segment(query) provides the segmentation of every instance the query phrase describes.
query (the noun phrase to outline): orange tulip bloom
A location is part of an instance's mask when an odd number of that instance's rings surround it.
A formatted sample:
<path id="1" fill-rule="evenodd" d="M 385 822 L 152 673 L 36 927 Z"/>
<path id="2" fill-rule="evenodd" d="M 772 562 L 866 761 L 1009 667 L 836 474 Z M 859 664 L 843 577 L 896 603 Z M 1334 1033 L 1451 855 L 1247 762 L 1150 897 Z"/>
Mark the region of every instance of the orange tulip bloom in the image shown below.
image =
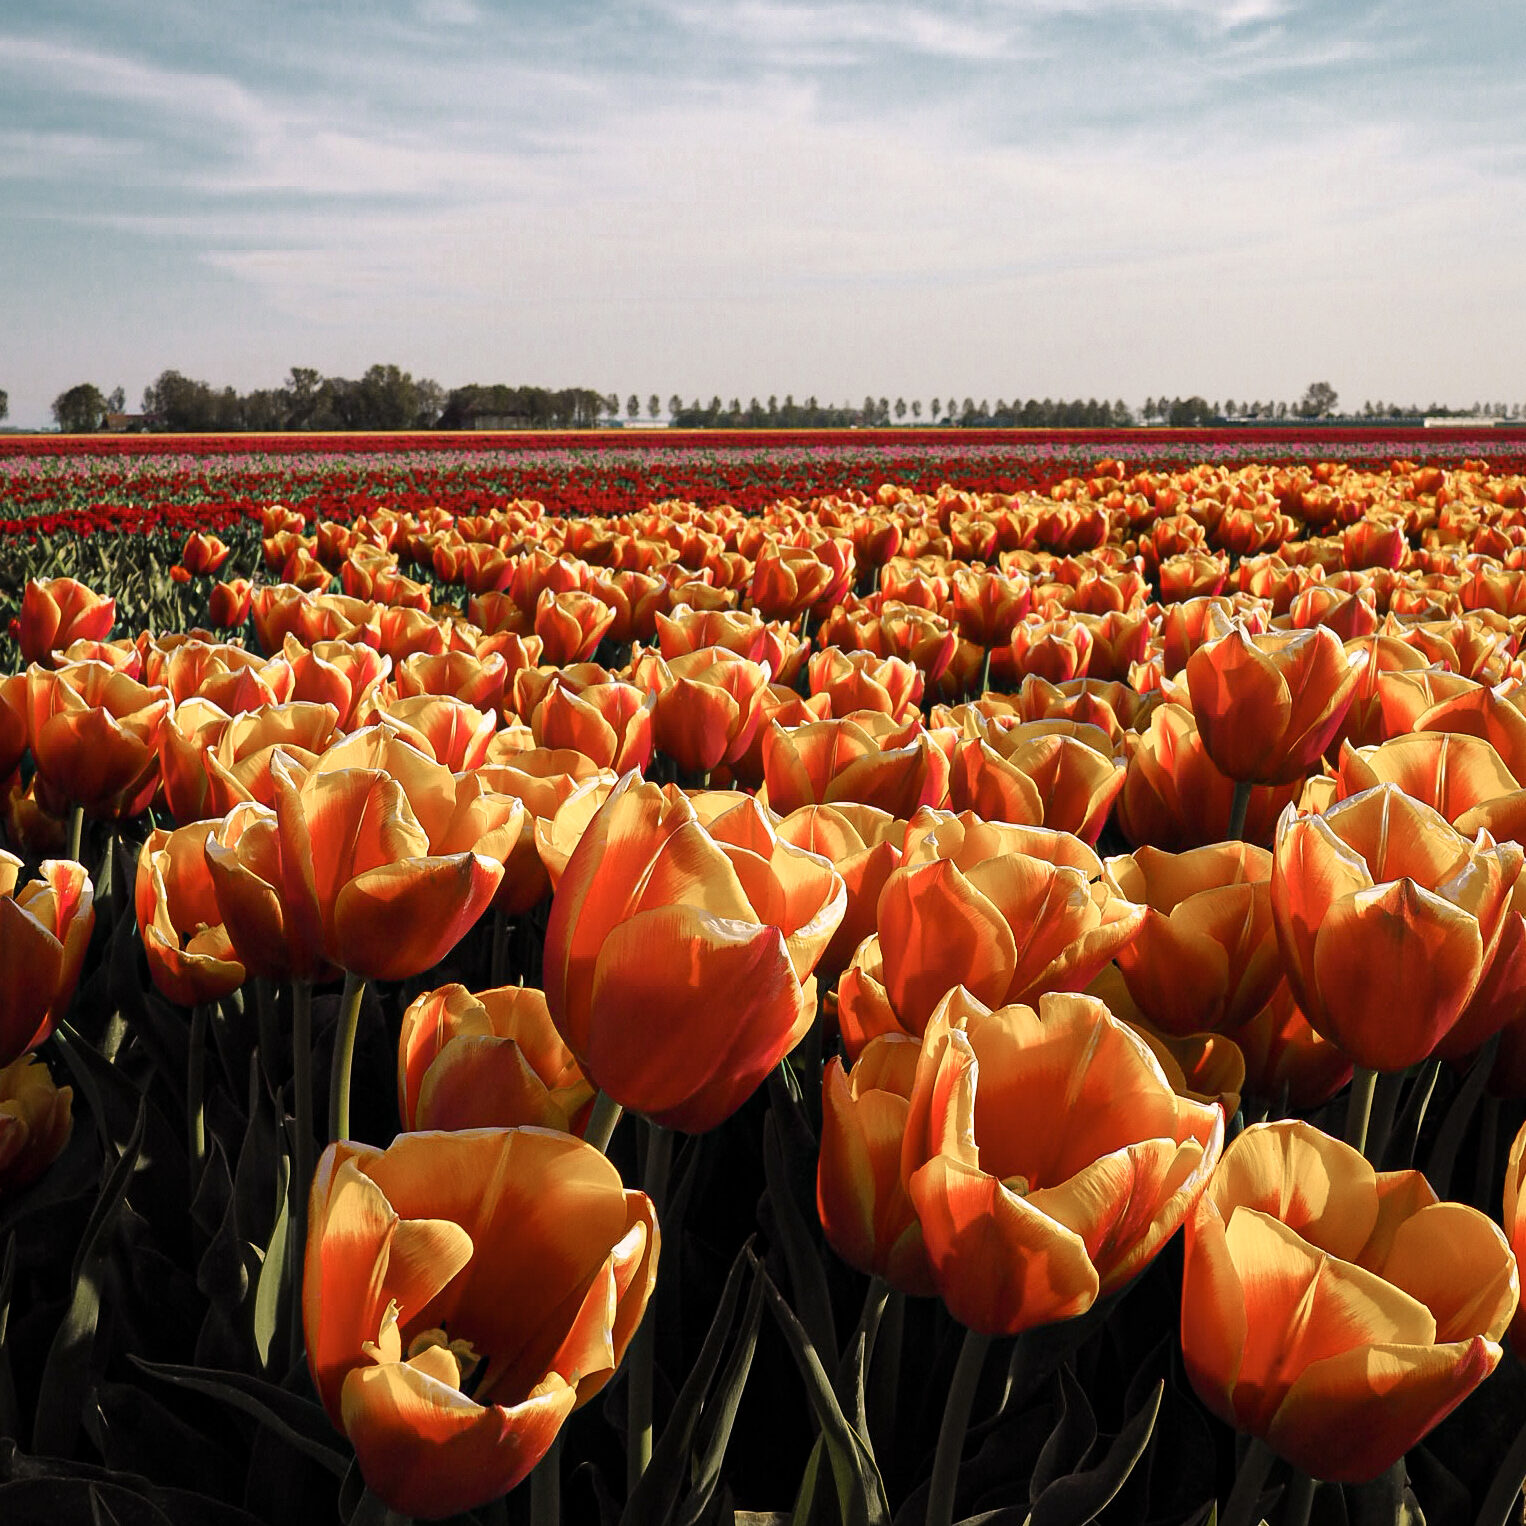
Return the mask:
<path id="1" fill-rule="evenodd" d="M 1410 799 L 1394 784 L 1384 784 L 1337 803 L 1321 816 L 1295 817 L 1289 809 L 1278 823 L 1271 885 L 1272 905 L 1284 966 L 1298 1004 L 1315 1030 L 1341 1047 L 1356 1064 L 1380 1071 L 1401 1069 L 1427 1058 L 1465 1012 L 1510 926 L 1512 893 L 1522 870 L 1522 849 L 1514 843 L 1497 844 L 1483 831 L 1470 843 L 1433 809 Z"/>
<path id="2" fill-rule="evenodd" d="M 848 1264 L 865 1273 L 880 1276 L 898 1290 L 913 1296 L 931 1296 L 936 1290 L 919 1223 L 900 1171 L 910 1096 L 921 1050 L 920 1042 L 906 1035 L 884 1035 L 870 1042 L 849 1072 L 838 1057 L 830 1058 L 823 1073 L 822 1131 L 817 1180 L 818 1213 L 827 1241 Z"/>
<path id="3" fill-rule="evenodd" d="M 115 600 L 98 594 L 72 578 L 61 577 L 50 579 L 29 579 L 23 592 L 20 613 L 10 623 L 10 633 L 20 646 L 23 664 L 47 662 L 52 653 L 80 639 L 102 641 L 108 638 L 115 616 Z"/>
<path id="4" fill-rule="evenodd" d="M 870 652 L 844 652 L 834 646 L 812 655 L 807 664 L 811 694 L 828 694 L 833 713 L 846 715 L 858 710 L 873 710 L 903 721 L 915 714 L 924 688 L 922 675 L 913 663 L 894 657 L 879 657 Z"/>
<path id="5" fill-rule="evenodd" d="M 0 1064 L 7 1064 L 45 1041 L 72 999 L 94 924 L 93 887 L 90 878 L 77 862 L 52 860 L 42 863 L 38 878 L 18 887 L 22 860 L 0 850 L 0 965 L 6 973 L 0 984 Z"/>
<path id="6" fill-rule="evenodd" d="M 992 1010 L 957 987 L 940 1003 L 923 1036 L 905 1131 L 902 1167 L 940 1295 L 956 1320 L 986 1335 L 1008 1335 L 1075 1316 L 1143 1270 L 1192 1209 L 1223 1147 L 1222 1109 L 1177 1096 L 1145 1042 L 1092 997 L 1045 995 L 1038 1009 L 1015 1005 Z"/>
<path id="7" fill-rule="evenodd" d="M 356 725 L 356 719 L 392 669 L 392 661 L 367 644 L 342 640 L 318 640 L 309 649 L 294 637 L 288 637 L 282 650 L 293 671 L 292 700 L 334 705 L 339 730 L 348 731 Z"/>
<path id="8" fill-rule="evenodd" d="M 1513 1140 L 1508 1157 L 1502 1207 L 1502 1224 L 1518 1263 L 1526 1254 L 1526 1131 L 1524 1125 Z M 1509 1340 L 1519 1358 L 1526 1354 L 1526 1313 L 1518 1307 L 1509 1330 Z"/>
<path id="9" fill-rule="evenodd" d="M 151 833 L 140 852 L 134 888 L 134 907 L 151 977 L 156 987 L 169 1001 L 187 1007 L 218 1000 L 243 984 L 246 975 L 222 924 L 205 854 L 205 842 L 214 822 L 202 820 L 171 831 L 160 828 Z"/>
<path id="10" fill-rule="evenodd" d="M 899 818 L 907 818 L 923 805 L 942 806 L 948 793 L 949 763 L 946 755 L 913 725 L 877 738 L 859 720 L 875 718 L 861 713 L 860 718 L 829 719 L 786 729 L 771 719 L 761 744 L 767 800 L 772 808 L 783 815 L 804 805 L 852 801 L 876 806 Z"/>
<path id="11" fill-rule="evenodd" d="M 209 595 L 209 620 L 213 626 L 222 629 L 235 629 L 244 625 L 251 613 L 253 586 L 250 580 L 240 578 L 214 584 Z"/>
<path id="12" fill-rule="evenodd" d="M 1118 950 L 1116 959 L 1128 989 L 1147 1021 L 1171 1035 L 1235 1030 L 1262 1010 L 1282 976 L 1272 916 L 1270 889 L 1271 853 L 1248 844 L 1228 841 L 1174 855 L 1149 847 L 1106 860 L 1104 882 L 1122 899 L 1146 906 L 1146 914 L 1136 937 Z"/>
<path id="13" fill-rule="evenodd" d="M 181 564 L 190 575 L 212 575 L 218 572 L 230 554 L 231 549 L 214 534 L 193 532 L 187 539 L 182 552 Z"/>
<path id="14" fill-rule="evenodd" d="M 1275 1451 L 1317 1479 L 1354 1484 L 1375 1478 L 1417 1443 L 1494 1369 L 1519 1295 L 1515 1261 L 1501 1231 L 1483 1215 L 1458 1203 L 1441 1203 L 1418 1171 L 1375 1172 L 1360 1154 L 1299 1120 L 1249 1127 L 1226 1152 L 1187 1224 L 1182 1314 L 1182 1348 L 1189 1379 L 1204 1402 L 1228 1423 L 1266 1441 Z"/>
<path id="15" fill-rule="evenodd" d="M 29 744 L 39 777 L 51 793 L 79 806 L 92 818 L 123 819 L 136 815 L 151 801 L 158 785 L 157 739 L 172 704 L 164 689 L 145 687 L 102 663 L 84 662 L 53 672 L 34 665 L 27 670 L 27 715 Z"/>
<path id="16" fill-rule="evenodd" d="M 57 1088 L 46 1065 L 33 1054 L 27 1054 L 0 1068 L 0 1200 L 35 1181 L 65 1148 L 72 1131 L 72 1087 Z"/>
<path id="17" fill-rule="evenodd" d="M 1332 632 L 1318 627 L 1305 631 L 1271 632 L 1253 637 L 1237 626 L 1228 635 L 1198 648 L 1188 660 L 1185 671 L 1194 714 L 1205 749 L 1218 768 L 1231 779 L 1271 785 L 1292 783 L 1315 767 L 1343 719 L 1362 671 Z"/>
<path id="18" fill-rule="evenodd" d="M 1036 620 L 1030 617 L 1016 626 L 1006 652 L 1008 671 L 1020 678 L 1035 674 L 1056 683 L 1086 676 L 1093 646 L 1092 632 L 1081 624 L 1062 616 L 1052 620 Z M 994 663 L 993 670 L 1000 671 Z"/>
<path id="19" fill-rule="evenodd" d="M 0 781 L 6 780 L 16 769 L 27 748 L 27 681 L 24 673 L 0 678 Z"/>
<path id="20" fill-rule="evenodd" d="M 1235 1032 L 1235 1040 L 1245 1060 L 1245 1090 L 1255 1096 L 1277 1103 L 1285 1094 L 1288 1107 L 1298 1111 L 1312 1110 L 1335 1096 L 1350 1080 L 1354 1069 L 1348 1056 L 1313 1030 L 1297 1006 L 1286 980 L 1281 981 L 1263 1010 Z"/>
<path id="21" fill-rule="evenodd" d="M 556 1026 L 588 1076 L 616 1101 L 667 1126 L 701 1133 L 728 1118 L 812 1024 L 817 1006 L 812 971 L 843 916 L 847 897 L 842 880 L 826 861 L 778 839 L 760 815 L 751 846 L 715 840 L 684 797 L 625 777 L 580 839 L 557 886 L 545 943 L 545 990 Z"/>
<path id="22" fill-rule="evenodd" d="M 536 746 L 579 751 L 599 768 L 608 768 L 620 773 L 648 766 L 654 745 L 652 715 L 655 699 L 629 683 L 615 682 L 594 683 L 578 690 L 556 678 L 528 716 Z M 519 679 L 527 678 L 533 670 L 522 670 Z"/>
<path id="23" fill-rule="evenodd" d="M 1056 862 L 968 829 L 941 842 L 918 836 L 915 822 L 908 832 L 904 864 L 887 878 L 878 903 L 878 933 L 863 942 L 839 983 L 839 1019 L 847 1052 L 854 1057 L 876 1033 L 901 1032 L 920 1037 L 942 997 L 955 985 L 963 985 L 977 999 L 997 1006 L 1036 999 L 1041 993 L 1082 989 L 1137 931 L 1146 909 L 1123 900 L 1071 862 Z M 1072 857 L 1065 848 L 1056 848 L 1056 857 Z M 945 845 L 951 856 L 934 856 Z M 1096 857 L 1077 843 L 1094 864 Z"/>
<path id="24" fill-rule="evenodd" d="M 303 1284 L 303 1320 L 310 1371 L 326 1410 L 351 1441 L 367 1485 L 389 1508 L 433 1519 L 486 1504 L 519 1483 L 547 1451 L 570 1411 L 596 1396 L 613 1375 L 643 1315 L 655 1281 L 660 1236 L 649 1198 L 623 1189 L 617 1172 L 597 1150 L 571 1137 L 536 1128 L 402 1134 L 386 1151 L 340 1142 L 324 1151 L 312 1187 Z"/>
<path id="25" fill-rule="evenodd" d="M 367 732 L 333 748 L 304 779 L 279 755 L 270 765 L 277 792 L 274 811 L 251 808 L 234 835 L 221 829 L 207 837 L 206 852 L 219 908 L 236 952 L 251 973 L 315 978 L 333 966 L 375 979 L 398 979 L 423 972 L 443 958 L 490 904 L 519 831 L 520 803 L 486 793 L 470 776 L 456 776 L 400 741 L 389 756 L 398 776 L 374 767 L 350 766 L 350 758 L 365 755 Z"/>
<path id="26" fill-rule="evenodd" d="M 508 986 L 473 994 L 457 983 L 421 994 L 404 1012 L 397 1056 L 399 1112 L 406 1130 L 446 1130 L 533 1125 L 581 1135 L 596 1094 L 555 1029 L 543 993 L 530 987 Z"/>
<path id="27" fill-rule="evenodd" d="M 535 633 L 544 643 L 544 662 L 559 666 L 589 659 L 614 620 L 616 611 L 592 594 L 575 589 L 557 592 L 547 588 L 540 595 L 535 607 Z"/>
<path id="28" fill-rule="evenodd" d="M 653 745 L 674 761 L 684 774 L 705 774 L 743 755 L 752 744 L 760 716 L 759 698 L 768 685 L 769 669 L 720 647 L 706 647 L 674 657 L 670 664 L 651 653 L 633 666 L 633 682 L 655 694 L 652 713 Z"/>
<path id="29" fill-rule="evenodd" d="M 991 570 L 962 569 L 955 573 L 952 583 L 952 600 L 955 619 L 961 636 L 983 648 L 1008 644 L 1019 621 L 1023 620 L 1031 606 L 1032 590 L 1028 579 L 1021 574 L 1010 576 Z"/>

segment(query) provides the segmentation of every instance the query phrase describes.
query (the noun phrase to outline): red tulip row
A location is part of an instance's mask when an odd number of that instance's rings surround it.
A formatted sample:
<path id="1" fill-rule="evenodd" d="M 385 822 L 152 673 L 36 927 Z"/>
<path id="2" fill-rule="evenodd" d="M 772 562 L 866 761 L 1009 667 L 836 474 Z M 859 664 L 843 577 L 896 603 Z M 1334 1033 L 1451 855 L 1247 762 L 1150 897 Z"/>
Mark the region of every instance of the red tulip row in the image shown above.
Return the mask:
<path id="1" fill-rule="evenodd" d="M 835 1253 L 886 1289 L 939 1299 L 972 1334 L 950 1410 L 971 1399 L 984 1341 L 1074 1320 L 1135 1280 L 1185 1225 L 1181 1354 L 1202 1403 L 1315 1479 L 1356 1484 L 1389 1469 L 1494 1370 L 1516 1307 L 1526 1129 L 1513 1150 L 1500 1222 L 1438 1195 L 1386 1145 L 1447 1061 L 1469 1062 L 1497 1096 L 1526 1092 L 1526 902 L 1517 816 L 1526 797 L 1526 483 L 1485 469 L 1277 467 L 1132 474 L 1113 462 L 1040 495 L 882 489 L 872 501 L 780 502 L 759 514 L 675 502 L 592 520 L 516 502 L 490 514 L 377 513 L 343 526 L 269 510 L 262 558 L 281 582 L 213 585 L 213 623 L 253 629 L 259 652 L 197 632 L 111 641 L 112 603 L 67 580 L 29 584 L 13 625 L 27 669 L 0 681 L 0 767 L 12 846 L 56 853 L 69 810 L 122 831 L 149 807 L 175 818 L 142 845 L 133 900 L 150 978 L 166 1000 L 201 1013 L 256 979 L 290 989 L 299 1056 L 310 989 L 343 976 L 327 1148 L 314 1171 L 311 1075 L 297 1059 L 294 1207 L 308 1214 L 301 1310 L 314 1387 L 374 1491 L 394 1509 L 435 1516 L 490 1501 L 531 1472 L 566 1419 L 629 1362 L 634 1486 L 652 1357 L 635 1338 L 659 1271 L 665 1133 L 719 1130 L 782 1062 L 820 1088 L 819 1223 Z M 90 933 L 91 885 L 76 862 L 52 862 L 22 891 L 15 858 L 0 933 L 36 973 L 0 1011 L 14 1159 L 35 1176 L 62 1147 L 69 1101 L 30 1056 L 68 1006 Z M 427 980 L 487 913 L 530 923 L 547 900 L 542 990 L 435 983 L 405 1009 L 396 1061 L 400 1138 L 385 1150 L 350 1142 L 349 1059 L 366 984 Z M 646 1120 L 647 1192 L 629 1191 L 599 1153 L 623 1108 Z M 954 1425 L 933 1466 L 928 1520 L 952 1519 L 961 1433 Z M 1285 1112 L 1316 1110 L 1352 1078 L 1345 1145 Z M 222 543 L 193 535 L 179 566 L 187 592 L 225 567 Z"/>

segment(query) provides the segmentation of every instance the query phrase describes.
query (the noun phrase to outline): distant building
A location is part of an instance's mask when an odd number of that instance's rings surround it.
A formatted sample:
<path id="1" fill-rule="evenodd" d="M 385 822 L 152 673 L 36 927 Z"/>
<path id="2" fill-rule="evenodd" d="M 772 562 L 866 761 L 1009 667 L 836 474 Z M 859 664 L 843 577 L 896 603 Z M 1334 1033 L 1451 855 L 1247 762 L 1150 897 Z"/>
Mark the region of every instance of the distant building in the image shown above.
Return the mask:
<path id="1" fill-rule="evenodd" d="M 140 413 L 108 412 L 105 416 L 104 431 L 115 433 L 137 432 L 145 428 L 146 416 Z"/>
<path id="2" fill-rule="evenodd" d="M 1426 416 L 1423 421 L 1425 428 L 1463 428 L 1472 429 L 1488 427 L 1493 428 L 1501 421 L 1491 416 L 1475 416 L 1445 415 L 1443 416 Z"/>

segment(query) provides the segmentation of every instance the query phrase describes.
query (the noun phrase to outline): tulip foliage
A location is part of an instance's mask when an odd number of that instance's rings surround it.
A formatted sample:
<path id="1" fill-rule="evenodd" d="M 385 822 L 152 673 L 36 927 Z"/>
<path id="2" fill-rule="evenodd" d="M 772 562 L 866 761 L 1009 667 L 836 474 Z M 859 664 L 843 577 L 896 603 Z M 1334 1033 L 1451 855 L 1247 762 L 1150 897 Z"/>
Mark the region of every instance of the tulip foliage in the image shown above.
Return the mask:
<path id="1" fill-rule="evenodd" d="M 1407 459 L 1412 441 L 1254 442 L 1192 465 L 1111 442 L 912 438 L 811 455 L 818 445 L 374 452 L 129 457 L 117 480 L 153 509 L 118 509 L 94 490 L 105 446 L 0 461 L 19 516 L 0 527 L 0 1512 L 18 1520 L 713 1523 L 1197 1522 L 1509 1519 L 1526 1478 L 1526 1349 L 1517 1260 L 1526 1240 L 1526 477 L 1499 435 L 1480 456 Z"/>

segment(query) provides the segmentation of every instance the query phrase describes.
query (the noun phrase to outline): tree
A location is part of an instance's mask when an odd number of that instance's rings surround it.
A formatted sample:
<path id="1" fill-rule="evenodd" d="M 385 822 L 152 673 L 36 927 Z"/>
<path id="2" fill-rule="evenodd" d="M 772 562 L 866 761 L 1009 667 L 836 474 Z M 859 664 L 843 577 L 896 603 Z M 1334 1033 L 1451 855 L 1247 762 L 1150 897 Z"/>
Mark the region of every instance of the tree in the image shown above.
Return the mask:
<path id="1" fill-rule="evenodd" d="M 1321 381 L 1310 384 L 1296 409 L 1298 416 L 1305 418 L 1323 418 L 1329 416 L 1335 412 L 1338 396 L 1335 390 L 1328 382 Z"/>
<path id="2" fill-rule="evenodd" d="M 84 433 L 97 431 L 103 426 L 106 410 L 106 398 L 94 384 L 82 383 L 67 390 L 52 401 L 52 412 L 60 430 L 65 433 Z"/>
<path id="3" fill-rule="evenodd" d="M 680 395 L 675 392 L 668 400 L 667 409 L 670 417 L 675 417 L 683 411 L 683 402 Z M 695 411 L 698 411 L 697 402 Z"/>
<path id="4" fill-rule="evenodd" d="M 910 406 L 912 416 L 914 420 L 920 420 L 922 409 L 922 405 L 920 400 L 913 400 Z"/>
<path id="5" fill-rule="evenodd" d="M 907 412 L 907 404 L 903 398 L 898 397 L 894 405 L 894 411 L 897 421 L 903 420 Z"/>
<path id="6" fill-rule="evenodd" d="M 641 409 L 640 399 L 637 394 L 631 393 L 627 399 L 626 410 L 628 418 L 634 420 L 639 417 Z"/>
<path id="7" fill-rule="evenodd" d="M 658 394 L 652 393 L 647 400 L 647 412 L 650 419 L 654 421 L 660 416 L 662 409 L 661 401 Z"/>
<path id="8" fill-rule="evenodd" d="M 930 418 L 936 421 L 941 416 L 942 412 L 941 399 L 935 396 L 931 401 Z"/>
<path id="9" fill-rule="evenodd" d="M 8 416 L 9 406 L 8 393 L 4 390 L 0 388 L 0 420 L 4 419 Z"/>
<path id="10" fill-rule="evenodd" d="M 107 412 L 120 414 L 125 411 L 126 404 L 125 391 L 119 384 L 110 394 L 106 400 Z"/>

